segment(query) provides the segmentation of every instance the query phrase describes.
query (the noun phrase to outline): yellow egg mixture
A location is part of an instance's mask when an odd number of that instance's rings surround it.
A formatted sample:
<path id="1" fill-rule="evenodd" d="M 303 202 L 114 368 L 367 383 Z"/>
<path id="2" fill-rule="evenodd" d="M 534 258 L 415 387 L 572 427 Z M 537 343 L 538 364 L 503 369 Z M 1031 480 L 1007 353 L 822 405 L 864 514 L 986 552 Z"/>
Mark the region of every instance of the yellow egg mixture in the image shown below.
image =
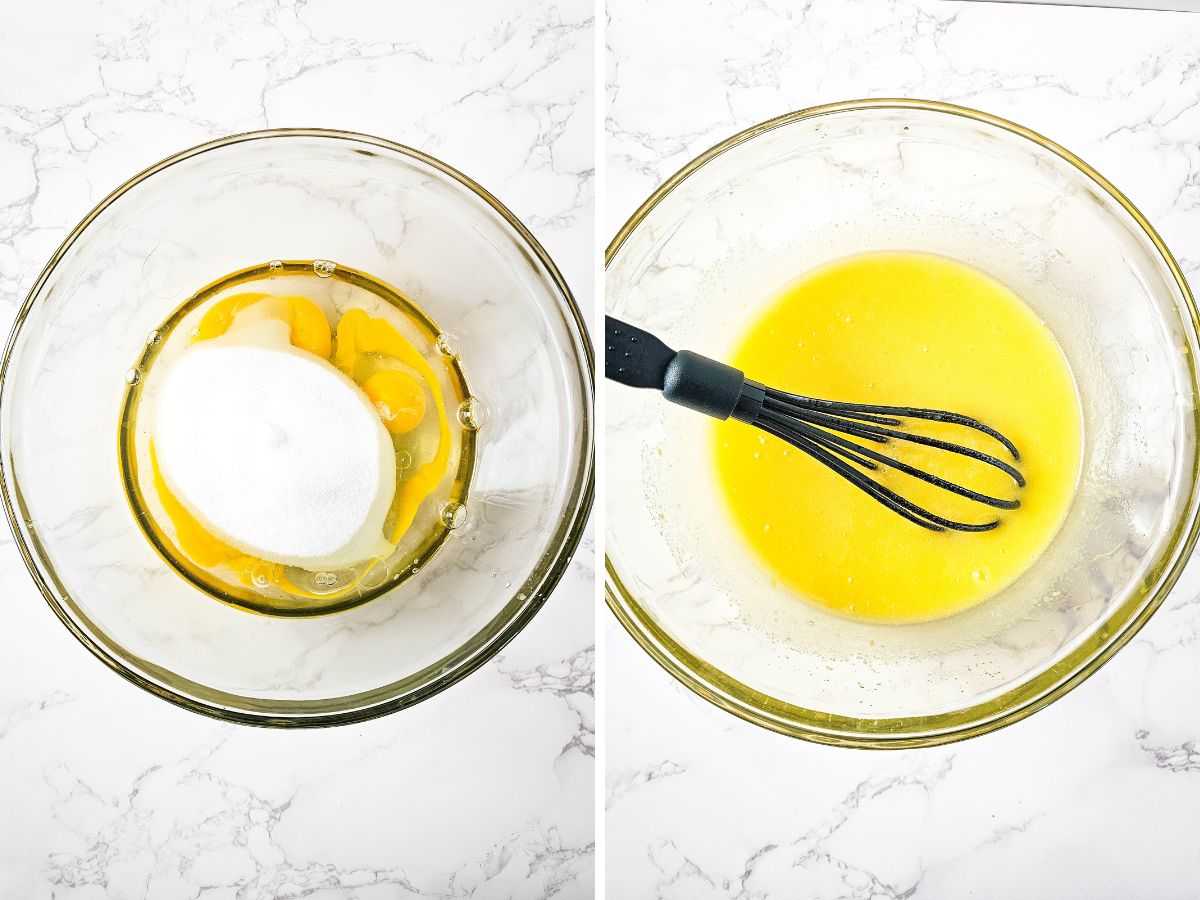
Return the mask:
<path id="1" fill-rule="evenodd" d="M 717 478 L 736 529 L 778 582 L 804 597 L 855 619 L 901 623 L 934 619 L 970 608 L 1014 581 L 1043 552 L 1063 521 L 1079 476 L 1082 448 L 1080 404 L 1068 364 L 1050 331 L 1018 296 L 986 274 L 953 259 L 915 252 L 878 252 L 846 258 L 821 267 L 792 284 L 752 322 L 728 362 L 769 387 L 819 398 L 865 403 L 946 409 L 972 416 L 1005 434 L 1018 448 L 1027 485 L 1021 489 L 1006 475 L 965 457 L 896 441 L 876 449 L 965 486 L 1022 504 L 1014 511 L 993 510 L 887 469 L 869 475 L 935 513 L 970 523 L 1002 519 L 998 528 L 984 533 L 933 532 L 908 522 L 800 450 L 737 421 L 717 422 L 714 441 Z M 960 426 L 925 423 L 912 430 L 1009 458 L 996 441 Z"/>

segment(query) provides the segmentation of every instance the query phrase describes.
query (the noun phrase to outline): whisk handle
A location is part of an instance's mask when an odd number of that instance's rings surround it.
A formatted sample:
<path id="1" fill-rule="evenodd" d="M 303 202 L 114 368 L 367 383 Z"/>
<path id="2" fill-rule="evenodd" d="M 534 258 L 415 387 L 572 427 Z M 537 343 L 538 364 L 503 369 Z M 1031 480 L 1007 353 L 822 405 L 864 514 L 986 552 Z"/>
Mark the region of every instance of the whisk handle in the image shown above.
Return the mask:
<path id="1" fill-rule="evenodd" d="M 605 316 L 605 377 L 630 387 L 663 389 L 667 368 L 676 353 L 658 338 L 648 332 L 610 316 Z"/>
<path id="2" fill-rule="evenodd" d="M 763 385 L 745 378 L 743 371 L 691 351 L 673 351 L 654 335 L 607 315 L 605 325 L 605 378 L 633 387 L 658 389 L 672 402 L 723 420 L 732 417 L 752 424 L 761 410 L 765 391 Z"/>

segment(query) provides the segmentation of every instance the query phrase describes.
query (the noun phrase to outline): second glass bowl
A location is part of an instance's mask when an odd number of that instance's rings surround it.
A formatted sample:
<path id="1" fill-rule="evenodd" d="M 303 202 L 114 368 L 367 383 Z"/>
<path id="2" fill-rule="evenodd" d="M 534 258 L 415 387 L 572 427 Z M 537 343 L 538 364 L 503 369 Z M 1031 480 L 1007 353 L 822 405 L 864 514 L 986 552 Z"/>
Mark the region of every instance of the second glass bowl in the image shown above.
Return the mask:
<path id="1" fill-rule="evenodd" d="M 992 730 L 1040 708 L 1088 676 L 1140 628 L 1175 581 L 1197 538 L 1197 319 L 1192 297 L 1174 260 L 1146 220 L 1107 181 L 1066 150 L 1020 126 L 973 110 L 916 100 L 873 100 L 822 106 L 763 123 L 716 146 L 671 178 L 637 211 L 608 248 L 606 283 L 608 310 L 661 336 L 667 344 L 722 358 L 754 310 L 805 270 L 845 255 L 885 249 L 927 251 L 959 259 L 992 275 L 1027 300 L 1060 340 L 1078 382 L 1085 421 L 1084 474 L 1066 522 L 1046 553 L 1018 581 L 992 599 L 957 616 L 918 625 L 874 625 L 840 618 L 773 585 L 730 526 L 717 495 L 706 420 L 646 392 L 610 387 L 607 396 L 606 588 L 609 605 L 637 641 L 671 673 L 714 703 L 758 724 L 809 740 L 853 746 L 890 747 L 936 744 Z"/>

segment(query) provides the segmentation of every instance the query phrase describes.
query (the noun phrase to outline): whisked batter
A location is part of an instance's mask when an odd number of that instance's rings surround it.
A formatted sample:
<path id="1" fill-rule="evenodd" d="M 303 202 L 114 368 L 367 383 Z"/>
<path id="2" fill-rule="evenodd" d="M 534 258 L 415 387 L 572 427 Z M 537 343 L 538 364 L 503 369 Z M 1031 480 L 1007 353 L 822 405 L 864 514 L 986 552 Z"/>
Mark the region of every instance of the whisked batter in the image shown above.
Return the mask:
<path id="1" fill-rule="evenodd" d="M 933 532 L 905 521 L 794 447 L 734 420 L 714 424 L 715 466 L 730 516 L 739 534 L 778 580 L 802 596 L 849 616 L 877 621 L 912 622 L 947 616 L 977 604 L 1015 580 L 1047 547 L 1066 515 L 1079 476 L 1082 448 L 1080 404 L 1069 367 L 1053 335 L 1021 298 L 987 275 L 954 259 L 914 252 L 880 252 L 846 258 L 816 270 L 789 286 L 749 327 L 728 362 L 783 390 L 859 403 L 920 406 L 954 410 L 983 420 L 1011 439 L 1020 451 L 1026 486 L 1019 491 L 1020 508 L 1003 514 L 1001 526 L 984 533 Z M 913 465 L 998 496 L 1015 492 L 1006 475 L 966 458 L 910 445 L 903 458 Z M 979 516 L 969 502 L 892 470 L 883 470 L 877 480 L 949 518 Z M 936 423 L 924 423 L 920 432 L 995 452 L 989 438 Z"/>

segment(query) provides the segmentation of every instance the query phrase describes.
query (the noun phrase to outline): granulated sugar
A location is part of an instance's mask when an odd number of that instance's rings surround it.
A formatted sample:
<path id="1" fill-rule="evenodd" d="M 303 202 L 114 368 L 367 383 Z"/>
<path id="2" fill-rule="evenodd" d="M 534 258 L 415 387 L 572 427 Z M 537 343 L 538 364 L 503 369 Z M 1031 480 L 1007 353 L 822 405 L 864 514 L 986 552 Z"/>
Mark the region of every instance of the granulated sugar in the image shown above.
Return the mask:
<path id="1" fill-rule="evenodd" d="M 220 339 L 199 343 L 184 351 L 166 375 L 157 403 L 154 437 L 159 466 L 170 489 L 210 533 L 251 556 L 308 569 L 344 567 L 390 551 L 382 528 L 396 488 L 395 452 L 388 434 L 365 394 L 331 364 L 289 344 L 287 323 L 265 319 Z"/>

